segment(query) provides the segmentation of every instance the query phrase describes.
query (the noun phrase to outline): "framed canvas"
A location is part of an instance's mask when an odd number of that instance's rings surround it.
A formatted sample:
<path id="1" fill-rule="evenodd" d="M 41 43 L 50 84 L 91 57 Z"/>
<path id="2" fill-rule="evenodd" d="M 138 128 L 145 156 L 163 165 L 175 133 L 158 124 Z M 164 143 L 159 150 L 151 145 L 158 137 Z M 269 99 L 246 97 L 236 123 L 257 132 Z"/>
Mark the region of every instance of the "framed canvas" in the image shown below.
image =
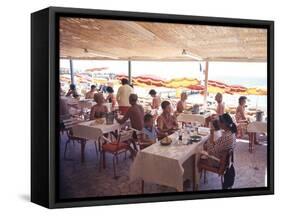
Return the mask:
<path id="1" fill-rule="evenodd" d="M 274 194 L 274 22 L 270 21 L 129 12 L 85 9 L 51 7 L 32 13 L 31 18 L 31 202 L 50 208 L 181 200 Z"/>

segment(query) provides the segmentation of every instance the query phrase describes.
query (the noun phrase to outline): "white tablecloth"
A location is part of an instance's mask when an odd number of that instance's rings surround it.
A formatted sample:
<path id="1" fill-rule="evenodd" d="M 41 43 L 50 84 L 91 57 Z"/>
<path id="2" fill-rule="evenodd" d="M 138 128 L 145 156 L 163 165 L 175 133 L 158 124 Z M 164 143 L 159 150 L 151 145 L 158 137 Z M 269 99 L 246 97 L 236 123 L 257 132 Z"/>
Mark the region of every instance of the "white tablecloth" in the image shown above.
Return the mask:
<path id="1" fill-rule="evenodd" d="M 107 123 L 99 124 L 92 124 L 96 121 L 94 120 L 91 121 L 83 122 L 74 127 L 73 130 L 74 136 L 90 140 L 95 140 L 100 136 L 103 134 L 112 132 L 120 129 L 122 126 L 114 120 L 114 123 L 110 125 L 105 124 Z"/>
<path id="2" fill-rule="evenodd" d="M 256 122 L 252 122 L 248 124 L 247 128 L 247 132 L 256 133 L 267 133 L 267 122 L 262 122 L 254 121 Z"/>
<path id="3" fill-rule="evenodd" d="M 200 142 L 187 145 L 185 144 L 179 144 L 176 138 L 177 137 L 176 133 L 170 136 L 173 140 L 172 144 L 168 146 L 163 146 L 158 142 L 146 148 L 138 153 L 133 163 L 130 168 L 130 180 L 133 181 L 137 179 L 141 179 L 145 181 L 168 186 L 175 188 L 179 191 L 183 191 L 183 182 L 190 177 L 193 178 L 193 172 L 194 168 L 197 170 L 196 164 L 190 163 L 185 163 L 193 156 L 201 150 L 202 146 L 208 139 L 209 135 L 203 136 Z"/>
<path id="4" fill-rule="evenodd" d="M 94 99 L 82 99 L 84 100 L 80 100 L 79 103 L 79 107 L 83 109 L 87 108 L 85 109 L 91 109 L 93 105 L 94 106 L 96 103 L 92 100 Z"/>
<path id="5" fill-rule="evenodd" d="M 178 121 L 183 122 L 198 122 L 203 125 L 205 124 L 206 117 L 207 119 L 211 114 L 211 112 L 207 112 L 201 115 L 199 114 L 197 114 L 182 113 L 181 112 L 177 118 Z"/>

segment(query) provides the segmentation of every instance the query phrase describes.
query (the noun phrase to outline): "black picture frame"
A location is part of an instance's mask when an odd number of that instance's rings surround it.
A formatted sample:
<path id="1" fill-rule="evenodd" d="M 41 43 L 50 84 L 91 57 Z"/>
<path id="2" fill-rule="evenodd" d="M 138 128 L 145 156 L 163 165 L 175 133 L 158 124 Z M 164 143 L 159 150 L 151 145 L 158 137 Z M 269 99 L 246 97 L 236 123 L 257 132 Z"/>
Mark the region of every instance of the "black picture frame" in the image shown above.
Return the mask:
<path id="1" fill-rule="evenodd" d="M 238 19 L 194 16 L 146 13 L 102 10 L 85 9 L 50 7 L 36 12 L 31 15 L 31 201 L 40 205 L 50 208 L 75 207 L 82 206 L 105 205 L 135 203 L 154 202 L 178 200 L 185 200 L 243 196 L 274 194 L 274 21 Z M 58 165 L 58 151 L 57 146 L 59 135 L 59 120 L 58 116 L 59 104 L 59 77 L 57 72 L 59 69 L 59 34 L 58 19 L 62 16 L 113 19 L 123 20 L 144 21 L 153 21 L 162 22 L 196 24 L 256 28 L 263 28 L 267 29 L 267 67 L 268 103 L 267 107 L 268 113 L 268 166 L 267 187 L 259 188 L 239 189 L 212 191 L 203 191 L 184 193 L 176 193 L 148 195 L 136 195 L 115 197 L 93 198 L 62 200 L 58 199 L 58 185 L 57 181 Z"/>

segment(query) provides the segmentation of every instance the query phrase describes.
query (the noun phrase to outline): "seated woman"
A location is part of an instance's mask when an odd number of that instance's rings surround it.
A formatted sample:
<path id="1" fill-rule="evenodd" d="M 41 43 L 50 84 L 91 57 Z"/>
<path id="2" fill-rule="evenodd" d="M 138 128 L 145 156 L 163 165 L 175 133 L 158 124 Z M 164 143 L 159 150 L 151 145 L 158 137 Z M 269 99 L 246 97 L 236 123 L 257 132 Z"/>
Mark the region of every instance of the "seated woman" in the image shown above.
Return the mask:
<path id="1" fill-rule="evenodd" d="M 95 104 L 91 109 L 90 116 L 90 120 L 94 120 L 95 119 L 104 117 L 105 115 L 108 111 L 107 107 L 104 104 L 104 98 L 102 93 L 96 93 L 94 96 L 94 101 L 96 102 L 96 106 Z"/>
<path id="2" fill-rule="evenodd" d="M 219 117 L 219 121 L 218 121 L 220 129 L 224 130 L 223 131 L 220 137 L 216 140 L 215 139 L 215 129 L 213 126 L 210 130 L 210 137 L 209 142 L 207 142 L 204 146 L 205 151 L 209 154 L 208 155 L 214 156 L 220 159 L 227 153 L 231 150 L 233 150 L 235 146 L 236 141 L 235 134 L 237 130 L 236 126 L 231 117 L 229 114 L 226 113 L 220 116 Z M 201 163 L 209 163 L 209 165 L 217 167 L 219 164 L 219 162 L 213 159 L 209 158 L 207 159 L 200 160 Z"/>
<path id="3" fill-rule="evenodd" d="M 157 131 L 154 125 L 154 120 L 152 115 L 148 113 L 144 116 L 144 127 L 142 131 L 142 136 L 140 142 L 141 146 L 141 150 L 142 149 L 156 142 L 157 138 Z"/>
<path id="4" fill-rule="evenodd" d="M 152 98 L 151 108 L 154 109 L 159 109 L 161 101 L 160 97 L 158 96 L 156 91 L 153 89 L 152 88 L 149 92 L 149 94 Z"/>
<path id="5" fill-rule="evenodd" d="M 235 116 L 236 122 L 238 126 L 237 138 L 242 138 L 246 129 L 248 123 L 249 123 L 246 117 L 245 113 L 246 103 L 246 99 L 248 99 L 244 96 L 240 96 L 242 97 L 239 97 L 239 104 L 236 110 L 236 112 Z"/>
<path id="6" fill-rule="evenodd" d="M 179 102 L 177 104 L 177 109 L 176 107 L 177 113 L 182 113 L 186 107 L 187 94 L 186 92 L 182 92 L 181 94 L 181 98 Z"/>
<path id="7" fill-rule="evenodd" d="M 110 103 L 112 104 L 112 108 L 113 110 L 116 104 L 116 98 L 114 94 L 114 89 L 110 86 L 109 85 L 106 89 L 106 90 L 108 94 L 107 99 L 106 97 L 106 102 Z"/>
<path id="8" fill-rule="evenodd" d="M 161 104 L 162 109 L 163 111 L 161 115 L 157 118 L 157 126 L 161 136 L 161 138 L 163 134 L 168 135 L 172 134 L 173 133 L 177 130 L 178 130 L 178 123 L 176 117 L 171 114 L 172 112 L 172 110 L 171 105 L 169 101 L 163 101 Z"/>

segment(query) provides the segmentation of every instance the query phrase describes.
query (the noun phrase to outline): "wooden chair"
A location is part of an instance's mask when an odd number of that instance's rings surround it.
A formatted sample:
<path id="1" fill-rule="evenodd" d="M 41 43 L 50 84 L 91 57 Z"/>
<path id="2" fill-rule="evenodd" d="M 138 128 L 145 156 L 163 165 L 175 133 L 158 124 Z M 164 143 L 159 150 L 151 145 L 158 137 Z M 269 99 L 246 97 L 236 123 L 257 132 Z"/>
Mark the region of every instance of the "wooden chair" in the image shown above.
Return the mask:
<path id="1" fill-rule="evenodd" d="M 206 182 L 206 173 L 207 171 L 212 172 L 218 174 L 221 178 L 221 184 L 223 189 L 223 187 L 224 175 L 226 170 L 230 163 L 233 158 L 233 150 L 231 149 L 223 155 L 224 156 L 220 159 L 214 156 L 210 155 L 206 155 L 208 159 L 200 159 L 198 163 L 198 169 L 200 173 L 200 178 L 202 177 L 202 173 L 204 173 L 204 185 Z M 209 160 L 213 160 L 217 162 L 219 166 L 215 166 L 209 163 Z"/>
<path id="2" fill-rule="evenodd" d="M 116 173 L 116 163 L 118 163 L 118 155 L 125 153 L 128 151 L 132 151 L 131 146 L 130 148 L 131 141 L 132 143 L 133 130 L 129 129 L 129 130 L 120 131 L 119 136 L 118 134 L 117 140 L 113 141 L 109 140 L 108 138 L 104 137 L 102 138 L 107 142 L 103 144 L 102 144 L 101 148 L 100 165 L 100 171 L 103 164 L 103 168 L 106 168 L 106 153 L 110 153 L 113 157 L 112 158 L 114 173 L 114 178 L 117 179 L 118 177 Z"/>

